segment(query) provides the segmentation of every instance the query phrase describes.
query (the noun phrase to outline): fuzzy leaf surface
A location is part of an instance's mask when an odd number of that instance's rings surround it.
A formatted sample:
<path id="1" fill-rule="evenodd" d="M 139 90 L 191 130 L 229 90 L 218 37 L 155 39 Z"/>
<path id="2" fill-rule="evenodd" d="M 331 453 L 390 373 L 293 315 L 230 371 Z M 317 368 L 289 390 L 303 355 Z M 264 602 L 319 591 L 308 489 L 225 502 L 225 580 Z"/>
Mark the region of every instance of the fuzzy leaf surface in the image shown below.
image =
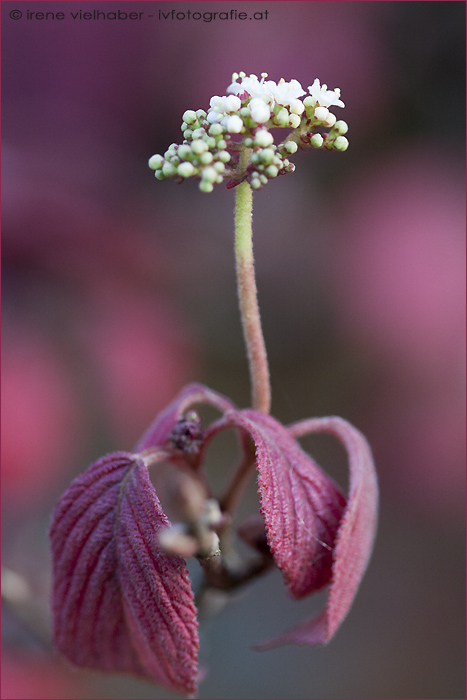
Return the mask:
<path id="1" fill-rule="evenodd" d="M 265 521 L 268 543 L 278 567 L 281 571 L 288 589 L 294 597 L 300 598 L 327 585 L 331 581 L 334 542 L 345 506 L 345 499 L 336 485 L 301 448 L 286 428 L 270 416 L 254 410 L 245 410 L 225 413 L 230 423 L 247 431 L 255 442 L 261 512 Z"/>
<path id="2" fill-rule="evenodd" d="M 185 693 L 193 693 L 196 688 L 198 640 L 196 613 L 188 573 L 183 559 L 166 555 L 158 545 L 157 530 L 171 525 L 162 510 L 143 461 L 132 454 L 121 452 L 103 457 L 71 484 L 56 506 L 50 531 L 52 547 L 54 584 L 53 593 L 54 635 L 58 650 L 76 665 L 117 673 L 130 673 Z"/>
<path id="3" fill-rule="evenodd" d="M 337 534 L 333 558 L 332 578 L 325 610 L 315 617 L 306 621 L 301 625 L 282 635 L 259 646 L 262 650 L 290 643 L 313 646 L 329 642 L 339 628 L 350 609 L 370 559 L 376 533 L 379 495 L 376 472 L 370 448 L 364 436 L 352 425 L 340 417 L 332 416 L 305 420 L 289 427 L 290 434 L 296 437 L 319 432 L 331 434 L 342 443 L 348 454 L 350 476 L 348 501 Z"/>

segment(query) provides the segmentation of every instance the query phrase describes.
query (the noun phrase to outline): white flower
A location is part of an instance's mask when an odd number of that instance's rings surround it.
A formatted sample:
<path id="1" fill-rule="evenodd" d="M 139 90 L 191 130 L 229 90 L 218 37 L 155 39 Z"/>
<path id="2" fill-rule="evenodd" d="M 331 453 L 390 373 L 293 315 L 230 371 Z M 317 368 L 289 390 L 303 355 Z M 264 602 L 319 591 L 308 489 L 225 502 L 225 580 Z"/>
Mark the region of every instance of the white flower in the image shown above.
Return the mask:
<path id="1" fill-rule="evenodd" d="M 282 106 L 288 106 L 296 102 L 298 98 L 306 94 L 298 80 L 285 81 L 283 78 L 277 83 L 271 80 L 265 81 L 266 74 L 262 74 L 261 81 L 254 73 L 247 77 L 243 74 L 238 75 L 234 74 L 234 80 L 227 89 L 227 93 L 233 93 L 239 95 L 246 92 L 253 98 L 260 98 L 266 102 L 272 104 L 276 103 Z M 236 82 L 238 77 L 241 77 L 241 83 Z"/>
<path id="2" fill-rule="evenodd" d="M 256 97 L 264 99 L 266 101 L 270 101 L 274 98 L 264 83 L 264 76 L 260 81 L 256 75 L 252 74 L 248 77 L 243 75 L 241 83 L 237 83 L 235 79 L 227 89 L 227 93 L 231 93 L 238 95 L 247 92 L 254 98 Z"/>
<path id="3" fill-rule="evenodd" d="M 264 100 L 259 97 L 254 97 L 248 105 L 252 119 L 259 124 L 263 124 L 267 122 L 271 116 L 270 107 Z"/>
<path id="4" fill-rule="evenodd" d="M 315 106 L 317 104 L 322 107 L 328 107 L 333 106 L 346 107 L 342 100 L 340 100 L 340 90 L 338 87 L 332 91 L 327 89 L 327 85 L 320 86 L 320 82 L 319 79 L 315 79 L 313 86 L 307 86 Z"/>
<path id="5" fill-rule="evenodd" d="M 282 106 L 288 106 L 295 102 L 300 97 L 306 94 L 299 81 L 293 79 L 289 82 L 285 82 L 282 78 L 277 85 L 274 81 L 267 81 L 266 85 L 275 102 Z"/>

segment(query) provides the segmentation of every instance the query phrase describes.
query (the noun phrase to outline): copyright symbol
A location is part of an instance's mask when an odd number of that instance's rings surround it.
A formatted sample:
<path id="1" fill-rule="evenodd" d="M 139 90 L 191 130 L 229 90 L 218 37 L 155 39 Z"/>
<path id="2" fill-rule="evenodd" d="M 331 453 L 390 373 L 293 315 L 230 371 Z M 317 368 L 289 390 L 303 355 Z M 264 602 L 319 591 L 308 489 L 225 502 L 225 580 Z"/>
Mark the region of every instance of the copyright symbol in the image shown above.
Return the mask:
<path id="1" fill-rule="evenodd" d="M 10 18 L 11 18 L 14 20 L 19 20 L 22 16 L 22 11 L 18 10 L 11 10 L 9 14 Z"/>

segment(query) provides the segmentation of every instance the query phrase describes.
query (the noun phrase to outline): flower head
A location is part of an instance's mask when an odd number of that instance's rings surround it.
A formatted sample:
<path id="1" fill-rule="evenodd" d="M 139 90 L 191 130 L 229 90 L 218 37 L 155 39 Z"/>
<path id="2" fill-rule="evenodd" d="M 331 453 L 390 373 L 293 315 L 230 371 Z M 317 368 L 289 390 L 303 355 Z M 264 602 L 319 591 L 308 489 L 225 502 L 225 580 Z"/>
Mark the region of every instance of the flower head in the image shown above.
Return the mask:
<path id="1" fill-rule="evenodd" d="M 253 440 L 263 524 L 248 520 L 241 529 L 241 537 L 257 548 L 267 563 L 273 558 L 292 596 L 299 599 L 330 584 L 327 606 L 321 614 L 258 648 L 266 648 L 288 643 L 315 645 L 326 643 L 334 635 L 350 608 L 369 559 L 376 527 L 377 485 L 370 449 L 364 437 L 345 420 L 335 417 L 306 420 L 285 428 L 273 418 L 255 410 L 240 410 L 226 398 L 199 384 L 188 385 L 152 424 L 131 453 L 119 452 L 100 459 L 70 485 L 56 506 L 50 531 L 53 557 L 54 634 L 57 647 L 73 664 L 108 671 L 130 673 L 162 684 L 176 691 L 194 693 L 197 683 L 197 655 L 199 645 L 195 605 L 184 557 L 197 556 L 205 568 L 213 558 L 217 559 L 216 576 L 223 566 L 215 530 L 226 525 L 217 503 L 207 496 L 201 475 L 205 451 L 213 437 L 224 430 L 236 429 L 247 460 Z M 301 448 L 295 438 L 318 432 L 330 433 L 343 443 L 349 457 L 350 487 L 347 501 L 336 485 Z M 170 524 L 148 475 L 150 470 L 163 462 L 171 464 L 181 479 L 176 498 L 179 523 Z M 194 407 L 201 404 L 212 406 L 223 415 L 203 430 Z M 211 579 L 212 586 L 239 581 L 227 568 L 220 579 Z"/>
<path id="2" fill-rule="evenodd" d="M 317 78 L 314 81 L 313 85 L 308 87 L 311 98 L 311 103 L 315 105 L 327 107 L 334 106 L 345 107 L 345 105 L 340 98 L 340 91 L 338 87 L 332 91 L 327 89 L 327 85 L 324 84 L 320 87 L 320 82 Z"/>
<path id="3" fill-rule="evenodd" d="M 172 144 L 164 155 L 156 154 L 149 159 L 149 166 L 160 180 L 171 178 L 180 183 L 189 178 L 198 179 L 201 191 L 211 192 L 215 184 L 226 182 L 228 189 L 246 180 L 253 189 L 259 189 L 279 175 L 293 172 L 295 168 L 289 158 L 298 148 L 307 149 L 347 150 L 348 141 L 344 134 L 348 128 L 344 121 L 337 122 L 335 115 L 328 110 L 332 106 L 344 106 L 338 89 L 331 91 L 317 80 L 309 89 L 310 95 L 301 100 L 306 93 L 298 80 L 267 80 L 267 73 L 261 74 L 261 78 L 241 72 L 232 74 L 232 82 L 226 89 L 226 95 L 211 97 L 209 110 L 185 110 L 181 128 L 185 139 L 181 145 Z M 275 144 L 270 130 L 287 128 L 291 131 L 282 142 Z M 263 146 L 264 132 L 268 132 L 272 140 L 267 146 Z M 269 150 L 273 150 L 273 158 L 269 158 Z M 293 151 L 290 144 L 296 147 Z"/>

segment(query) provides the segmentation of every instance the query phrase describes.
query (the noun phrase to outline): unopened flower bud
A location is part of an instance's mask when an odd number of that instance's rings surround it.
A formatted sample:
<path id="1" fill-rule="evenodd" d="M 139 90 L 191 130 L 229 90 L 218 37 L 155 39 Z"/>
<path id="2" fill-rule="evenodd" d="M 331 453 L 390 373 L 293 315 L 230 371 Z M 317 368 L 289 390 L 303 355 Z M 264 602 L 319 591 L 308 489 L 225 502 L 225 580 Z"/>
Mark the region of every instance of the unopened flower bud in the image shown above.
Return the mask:
<path id="1" fill-rule="evenodd" d="M 271 133 L 265 129 L 260 129 L 262 130 L 257 131 L 254 138 L 254 144 L 261 147 L 267 147 L 273 144 L 274 139 Z"/>
<path id="2" fill-rule="evenodd" d="M 183 115 L 182 117 L 183 121 L 187 124 L 192 124 L 196 122 L 197 120 L 197 116 L 195 111 L 191 110 L 186 110 Z"/>
<path id="3" fill-rule="evenodd" d="M 288 141 L 283 144 L 284 149 L 287 153 L 291 154 L 295 153 L 298 149 L 298 146 L 296 142 L 292 141 Z"/>
<path id="4" fill-rule="evenodd" d="M 275 117 L 274 122 L 275 120 L 275 123 L 282 127 L 283 126 L 284 127 L 288 125 L 290 116 L 288 111 L 284 108 L 282 108 Z"/>
<path id="5" fill-rule="evenodd" d="M 242 119 L 237 115 L 233 115 L 228 118 L 226 126 L 228 133 L 240 133 L 242 130 L 244 125 Z"/>
<path id="6" fill-rule="evenodd" d="M 203 181 L 212 183 L 216 182 L 218 173 L 217 172 L 212 166 L 208 166 L 202 170 L 201 176 Z"/>
<path id="7" fill-rule="evenodd" d="M 347 133 L 348 129 L 348 124 L 343 120 L 339 120 L 335 123 L 334 127 L 335 131 L 337 131 L 338 134 L 343 135 Z"/>
<path id="8" fill-rule="evenodd" d="M 199 182 L 199 187 L 200 191 L 207 193 L 209 193 L 213 191 L 213 184 L 205 180 L 201 180 L 200 184 Z"/>
<path id="9" fill-rule="evenodd" d="M 205 152 L 208 151 L 208 146 L 204 140 L 199 139 L 195 141 L 194 142 L 191 147 L 192 152 L 196 155 L 200 155 Z"/>
<path id="10" fill-rule="evenodd" d="M 344 136 L 338 136 L 335 141 L 334 144 L 335 149 L 339 151 L 344 151 L 348 149 L 349 143 L 348 139 Z"/>
<path id="11" fill-rule="evenodd" d="M 320 148 L 323 144 L 324 140 L 321 134 L 314 134 L 311 138 L 310 142 L 312 146 L 316 148 Z"/>
<path id="12" fill-rule="evenodd" d="M 163 164 L 163 160 L 164 160 L 162 156 L 158 154 L 155 154 L 149 159 L 148 164 L 150 169 L 156 170 L 161 169 Z"/>
<path id="13" fill-rule="evenodd" d="M 182 144 L 179 148 L 177 153 L 179 157 L 183 160 L 189 160 L 192 155 L 192 147 L 187 144 Z"/>
<path id="14" fill-rule="evenodd" d="M 177 168 L 177 174 L 185 178 L 189 177 L 194 174 L 195 170 L 194 166 L 189 162 L 182 162 Z"/>
<path id="15" fill-rule="evenodd" d="M 329 110 L 325 107 L 317 107 L 314 111 L 314 116 L 316 120 L 324 122 L 328 118 L 329 112 Z"/>
<path id="16" fill-rule="evenodd" d="M 224 129 L 221 124 L 217 123 L 215 123 L 210 126 L 209 130 L 209 134 L 213 136 L 218 136 L 224 133 Z"/>
<path id="17" fill-rule="evenodd" d="M 265 164 L 270 164 L 272 161 L 274 157 L 275 153 L 273 149 L 269 148 L 264 148 L 259 155 L 261 162 Z"/>
<path id="18" fill-rule="evenodd" d="M 162 168 L 162 170 L 163 174 L 167 177 L 171 177 L 175 172 L 175 167 L 171 163 L 165 162 Z"/>

